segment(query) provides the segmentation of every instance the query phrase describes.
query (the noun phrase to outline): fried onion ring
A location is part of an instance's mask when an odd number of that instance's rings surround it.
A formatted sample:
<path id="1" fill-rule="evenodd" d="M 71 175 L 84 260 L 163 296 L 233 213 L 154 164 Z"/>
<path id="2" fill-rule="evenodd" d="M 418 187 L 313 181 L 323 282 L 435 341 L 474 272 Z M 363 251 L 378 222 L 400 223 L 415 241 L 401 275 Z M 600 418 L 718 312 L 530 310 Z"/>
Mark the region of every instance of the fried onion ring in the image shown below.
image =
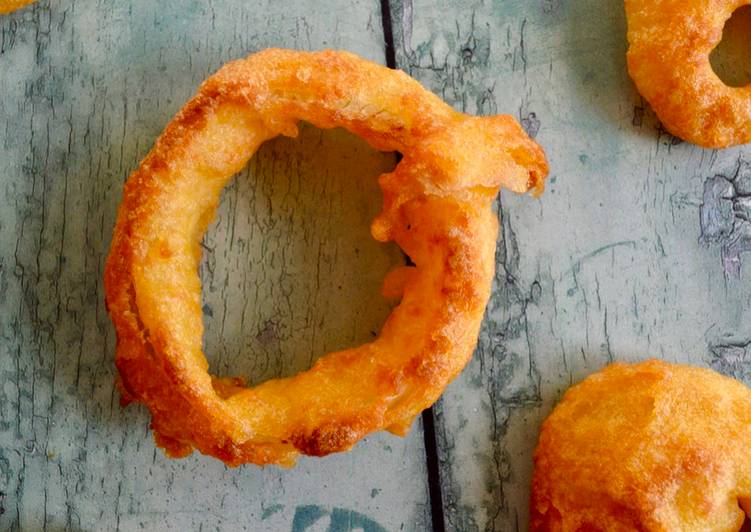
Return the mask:
<path id="1" fill-rule="evenodd" d="M 710 370 L 650 360 L 636 365 L 615 364 L 591 376 L 569 390 L 543 425 L 536 453 L 532 489 L 530 531 L 573 531 L 588 530 L 611 531 L 737 531 L 744 524 L 745 512 L 751 511 L 751 390 L 739 382 Z"/>
<path id="2" fill-rule="evenodd" d="M 751 142 L 751 85 L 740 87 L 728 87 L 715 73 L 710 63 L 710 53 L 721 42 L 725 23 L 740 6 L 751 4 L 751 0 L 625 0 L 629 46 L 627 58 L 629 72 L 642 96 L 647 100 L 667 130 L 678 137 L 704 147 L 720 148 Z"/>
<path id="3" fill-rule="evenodd" d="M 548 169 L 543 152 L 510 116 L 472 117 L 458 113 L 406 75 L 343 52 L 328 51 L 313 53 L 268 49 L 225 66 L 201 85 L 199 92 L 172 121 L 126 184 L 105 273 L 106 301 L 118 335 L 116 358 L 123 400 L 144 402 L 151 410 L 156 442 L 172 457 L 186 456 L 194 447 L 231 465 L 246 463 L 291 465 L 298 454 L 319 455 L 346 450 L 367 434 L 384 429 L 403 435 L 419 412 L 431 405 L 471 357 L 491 286 L 498 223 L 490 208 L 501 184 L 517 193 L 541 188 Z M 246 163 L 261 143 L 280 134 L 295 136 L 299 119 L 321 128 L 343 127 L 367 140 L 376 149 L 401 152 L 404 157 L 393 172 L 380 176 L 385 208 L 372 224 L 372 235 L 379 241 L 395 240 L 414 262 L 416 267 L 389 276 L 387 293 L 402 292 L 402 301 L 389 317 L 379 337 L 373 343 L 323 356 L 311 369 L 290 378 L 269 381 L 253 388 L 244 388 L 242 379 L 211 378 L 202 348 L 201 286 L 198 271 L 201 239 L 213 217 L 223 187 Z"/>
<path id="4" fill-rule="evenodd" d="M 0 14 L 7 14 L 12 12 L 31 3 L 36 0 L 0 0 Z"/>

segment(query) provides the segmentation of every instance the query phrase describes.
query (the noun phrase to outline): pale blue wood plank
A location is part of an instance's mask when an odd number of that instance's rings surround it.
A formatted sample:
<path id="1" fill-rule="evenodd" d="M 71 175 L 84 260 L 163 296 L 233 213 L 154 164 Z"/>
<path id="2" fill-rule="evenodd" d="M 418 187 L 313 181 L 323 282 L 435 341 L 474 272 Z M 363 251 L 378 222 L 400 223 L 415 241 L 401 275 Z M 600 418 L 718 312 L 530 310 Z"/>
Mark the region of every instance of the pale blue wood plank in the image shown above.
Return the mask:
<path id="1" fill-rule="evenodd" d="M 0 20 L 0 367 L 0 529 L 244 530 L 324 529 L 329 525 L 377 523 L 367 530 L 423 530 L 429 518 L 422 435 L 419 423 L 405 440 L 384 434 L 369 438 L 348 454 L 302 461 L 296 469 L 226 468 L 219 462 L 196 455 L 181 461 L 170 461 L 154 448 L 144 407 L 120 408 L 114 386 L 114 333 L 103 306 L 102 270 L 124 179 L 146 153 L 161 130 L 206 76 L 226 61 L 269 46 L 317 49 L 326 47 L 345 48 L 377 61 L 384 61 L 380 6 L 376 0 L 307 2 L 187 1 L 43 1 Z M 377 153 L 349 135 L 305 128 L 300 141 L 274 140 L 227 191 L 217 222 L 206 241 L 207 254 L 203 269 L 209 358 L 221 374 L 247 373 L 254 381 L 303 369 L 325 350 L 360 343 L 379 327 L 389 307 L 376 297 L 381 274 L 401 258 L 396 249 L 377 245 L 369 237 L 367 223 L 382 203 L 374 178 L 395 163 L 392 156 Z"/>
<path id="2" fill-rule="evenodd" d="M 746 147 L 713 152 L 680 142 L 664 132 L 627 77 L 625 61 L 625 19 L 622 0 L 466 1 L 404 0 L 391 3 L 398 64 L 462 111 L 481 114 L 512 113 L 547 150 L 552 170 L 548 190 L 540 200 L 503 193 L 501 204 L 503 231 L 499 244 L 496 284 L 475 358 L 458 380 L 451 385 L 436 408 L 447 526 L 452 530 L 526 530 L 531 460 L 540 422 L 569 385 L 612 360 L 632 360 L 652 356 L 710 366 L 750 382 L 749 315 L 751 262 L 741 254 L 741 280 L 726 278 L 720 249 L 746 230 L 743 219 L 732 214 L 744 185 L 729 183 L 751 155 Z M 723 198 L 704 187 L 719 173 L 731 197 Z M 706 197 L 717 218 L 702 230 L 699 211 Z"/>

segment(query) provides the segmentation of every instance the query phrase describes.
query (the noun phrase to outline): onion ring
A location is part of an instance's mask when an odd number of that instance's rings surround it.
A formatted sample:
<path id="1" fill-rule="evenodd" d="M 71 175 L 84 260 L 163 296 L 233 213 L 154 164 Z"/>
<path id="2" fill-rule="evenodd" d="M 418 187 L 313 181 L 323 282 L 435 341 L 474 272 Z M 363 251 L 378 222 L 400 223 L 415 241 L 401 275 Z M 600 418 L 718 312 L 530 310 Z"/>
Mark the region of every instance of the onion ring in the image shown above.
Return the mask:
<path id="1" fill-rule="evenodd" d="M 12 12 L 31 3 L 36 0 L 0 0 L 0 14 L 7 14 Z"/>
<path id="2" fill-rule="evenodd" d="M 491 286 L 498 223 L 490 207 L 501 185 L 519 193 L 541 188 L 548 169 L 543 152 L 510 116 L 472 117 L 457 113 L 407 75 L 339 51 L 311 52 L 267 50 L 228 64 L 203 83 L 198 93 L 169 124 L 150 153 L 127 181 L 105 270 L 106 303 L 118 335 L 116 358 L 123 401 L 139 401 L 150 407 L 156 442 L 172 457 L 186 456 L 194 447 L 231 465 L 246 463 L 291 465 L 298 454 L 319 455 L 346 450 L 367 434 L 382 429 L 404 435 L 417 413 L 431 405 L 471 357 Z M 214 215 L 223 185 L 243 167 L 261 143 L 280 134 L 295 136 L 299 119 L 321 128 L 343 127 L 365 139 L 377 149 L 404 153 L 395 170 L 378 178 L 384 194 L 384 210 L 372 224 L 372 234 L 379 241 L 395 240 L 417 265 L 388 276 L 385 291 L 403 296 L 374 342 L 322 357 L 311 369 L 290 378 L 268 381 L 254 388 L 244 388 L 242 379 L 211 378 L 202 349 L 201 286 L 197 271 L 201 254 L 199 243 Z"/>
<path id="3" fill-rule="evenodd" d="M 751 0 L 625 0 L 629 48 L 627 55 L 628 69 L 640 93 L 649 103 L 667 130 L 678 137 L 704 147 L 720 148 L 751 142 L 751 85 L 740 87 L 728 87 L 715 73 L 710 63 L 709 54 L 721 42 L 725 23 L 740 6 L 751 4 Z"/>
<path id="4" fill-rule="evenodd" d="M 739 531 L 745 519 L 744 511 L 751 512 L 751 390 L 739 382 L 710 370 L 656 361 L 634 364 L 614 364 L 570 389 L 543 425 L 536 453 L 532 489 L 530 531 L 626 530 L 663 531 L 683 530 L 722 531 Z"/>

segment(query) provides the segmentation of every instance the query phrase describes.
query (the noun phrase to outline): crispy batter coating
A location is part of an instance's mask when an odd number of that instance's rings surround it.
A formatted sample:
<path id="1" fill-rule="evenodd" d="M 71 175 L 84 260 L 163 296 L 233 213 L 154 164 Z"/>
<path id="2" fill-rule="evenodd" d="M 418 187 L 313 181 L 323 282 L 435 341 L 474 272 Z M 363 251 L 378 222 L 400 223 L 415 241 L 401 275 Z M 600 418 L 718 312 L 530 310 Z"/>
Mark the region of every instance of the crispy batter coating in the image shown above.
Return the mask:
<path id="1" fill-rule="evenodd" d="M 628 24 L 628 69 L 640 93 L 648 101 L 667 130 L 680 138 L 705 147 L 720 148 L 751 142 L 751 86 L 733 87 L 725 85 L 712 69 L 709 58 L 710 52 L 721 42 L 725 23 L 739 7 L 751 3 L 749 0 L 624 0 Z"/>
<path id="2" fill-rule="evenodd" d="M 33 2 L 35 0 L 0 0 L 0 14 L 7 14 Z"/>
<path id="3" fill-rule="evenodd" d="M 543 425 L 536 453 L 532 490 L 530 531 L 738 531 L 744 523 L 744 509 L 751 512 L 751 391 L 741 383 L 710 370 L 649 360 L 636 365 L 614 364 L 570 389 Z"/>
<path id="4" fill-rule="evenodd" d="M 204 82 L 198 93 L 170 123 L 149 154 L 127 182 L 105 271 L 106 302 L 118 335 L 116 358 L 123 400 L 143 402 L 151 409 L 156 442 L 172 457 L 185 456 L 195 448 L 234 466 L 243 463 L 291 465 L 298 454 L 319 455 L 346 450 L 367 434 L 384 429 L 403 435 L 419 412 L 433 403 L 471 357 L 493 278 L 497 222 L 490 208 L 501 184 L 517 193 L 541 187 L 548 168 L 542 151 L 510 116 L 470 117 L 456 112 L 405 74 L 339 51 L 310 52 L 267 50 L 228 64 Z M 202 349 L 201 286 L 197 271 L 201 253 L 199 243 L 213 216 L 223 187 L 264 141 L 280 134 L 295 136 L 299 119 L 321 128 L 343 127 L 363 137 L 378 150 L 398 150 L 405 155 L 394 171 L 378 178 L 384 195 L 384 209 L 372 224 L 372 236 L 381 241 L 395 240 L 417 265 L 410 271 L 390 274 L 385 293 L 403 297 L 374 342 L 324 356 L 307 372 L 245 389 L 242 379 L 212 379 Z"/>

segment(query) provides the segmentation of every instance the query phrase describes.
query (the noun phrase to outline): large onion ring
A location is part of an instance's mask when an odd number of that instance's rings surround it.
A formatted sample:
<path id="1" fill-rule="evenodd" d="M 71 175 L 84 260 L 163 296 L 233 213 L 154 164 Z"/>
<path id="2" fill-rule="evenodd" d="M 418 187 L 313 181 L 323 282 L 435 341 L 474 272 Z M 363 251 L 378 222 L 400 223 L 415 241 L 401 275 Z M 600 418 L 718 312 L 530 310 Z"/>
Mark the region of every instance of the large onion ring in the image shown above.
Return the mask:
<path id="1" fill-rule="evenodd" d="M 744 522 L 744 510 L 751 511 L 751 390 L 739 382 L 710 370 L 650 360 L 636 365 L 614 364 L 570 389 L 543 425 L 535 457 L 535 470 L 533 475 L 530 531 L 571 531 L 590 530 L 613 531 L 739 531 Z"/>
<path id="2" fill-rule="evenodd" d="M 543 152 L 510 116 L 474 118 L 456 112 L 405 74 L 342 52 L 308 53 L 284 50 L 268 50 L 226 65 L 202 84 L 200 90 L 167 127 L 152 150 L 126 184 L 105 273 L 106 299 L 118 336 L 116 359 L 124 399 L 143 402 L 151 409 L 156 441 L 172 456 L 184 456 L 195 447 L 232 465 L 248 462 L 292 464 L 297 454 L 321 455 L 345 450 L 369 433 L 383 428 L 403 435 L 418 412 L 431 405 L 472 355 L 493 275 L 497 222 L 490 207 L 500 184 L 520 193 L 541 186 L 548 169 Z M 247 390 L 240 379 L 212 379 L 202 349 L 201 286 L 197 271 L 201 253 L 199 243 L 215 211 L 221 191 L 228 179 L 242 168 L 261 143 L 279 134 L 295 136 L 299 119 L 323 128 L 342 126 L 359 135 L 379 150 L 400 150 L 404 156 L 394 172 L 380 176 L 385 208 L 372 224 L 373 237 L 382 241 L 395 240 L 417 265 L 387 276 L 388 292 L 404 293 L 402 302 L 389 317 L 379 338 L 370 344 L 324 356 L 310 370 L 290 378 L 269 381 Z"/>
<path id="3" fill-rule="evenodd" d="M 627 56 L 629 72 L 642 96 L 648 101 L 667 130 L 678 137 L 705 147 L 719 148 L 751 142 L 751 85 L 740 88 L 727 86 L 713 71 L 709 57 L 711 51 L 721 42 L 725 23 L 740 6 L 751 4 L 751 0 L 625 0 L 629 48 Z"/>

